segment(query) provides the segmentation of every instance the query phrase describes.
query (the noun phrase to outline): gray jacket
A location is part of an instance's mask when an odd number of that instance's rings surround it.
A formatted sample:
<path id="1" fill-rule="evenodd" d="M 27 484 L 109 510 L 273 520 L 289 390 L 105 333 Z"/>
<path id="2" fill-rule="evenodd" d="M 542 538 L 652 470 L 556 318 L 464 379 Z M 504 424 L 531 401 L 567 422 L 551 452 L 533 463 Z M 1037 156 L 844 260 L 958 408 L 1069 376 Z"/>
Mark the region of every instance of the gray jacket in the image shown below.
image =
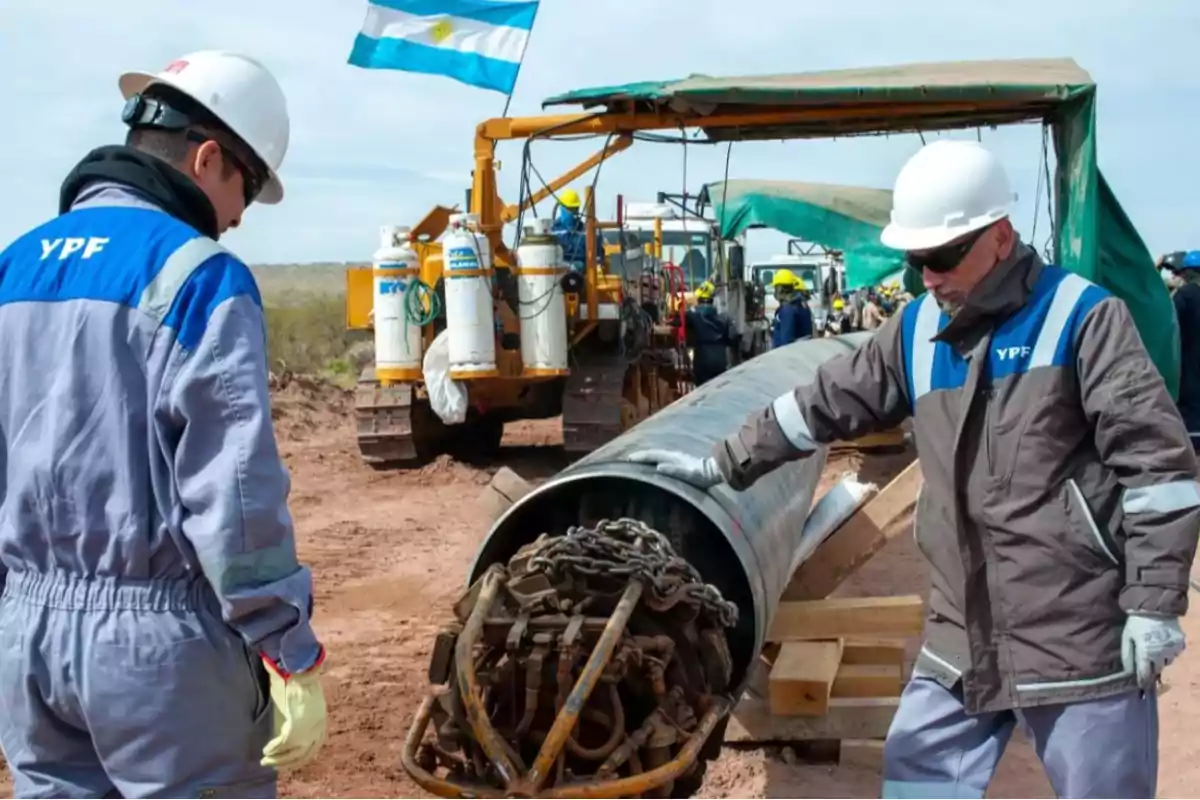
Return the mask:
<path id="1" fill-rule="evenodd" d="M 311 666 L 320 649 L 311 626 L 312 585 L 310 571 L 298 563 L 288 507 L 289 478 L 278 453 L 272 428 L 265 353 L 266 331 L 259 293 L 248 267 L 214 241 L 124 188 L 109 183 L 84 190 L 72 210 L 25 234 L 0 254 L 0 428 L 4 463 L 0 513 L 0 586 L 10 571 L 108 577 L 137 582 L 156 580 L 208 583 L 227 621 L 249 645 L 294 673 Z"/>
<path id="2" fill-rule="evenodd" d="M 961 678 L 968 712 L 1040 705 L 1115 694 L 1136 687 L 1136 678 L 1122 668 L 1121 633 L 1128 612 L 1177 616 L 1186 613 L 1188 579 L 1200 529 L 1200 496 L 1196 460 L 1185 427 L 1161 377 L 1148 357 L 1125 303 L 1080 277 L 1044 263 L 1021 243 L 1009 259 L 996 267 L 951 320 L 928 295 L 910 303 L 855 352 L 822 365 L 814 382 L 781 397 L 717 448 L 717 463 L 733 488 L 744 487 L 777 465 L 812 452 L 819 445 L 895 426 L 911 414 L 924 480 L 916 515 L 916 538 L 931 567 L 932 586 L 924 646 L 916 668 L 951 686 Z"/>

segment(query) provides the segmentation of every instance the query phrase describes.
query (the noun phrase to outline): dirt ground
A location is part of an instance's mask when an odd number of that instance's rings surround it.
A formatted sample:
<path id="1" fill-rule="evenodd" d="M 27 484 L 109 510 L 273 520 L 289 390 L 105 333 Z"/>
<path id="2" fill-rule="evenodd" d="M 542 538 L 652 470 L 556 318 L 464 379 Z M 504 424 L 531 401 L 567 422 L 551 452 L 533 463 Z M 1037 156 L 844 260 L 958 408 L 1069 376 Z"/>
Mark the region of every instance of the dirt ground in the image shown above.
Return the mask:
<path id="1" fill-rule="evenodd" d="M 349 395 L 323 386 L 296 381 L 277 393 L 275 415 L 281 447 L 293 478 L 291 508 L 296 520 L 301 559 L 313 568 L 316 586 L 315 625 L 329 652 L 326 683 L 330 737 L 318 762 L 281 779 L 281 797 L 422 797 L 400 767 L 401 746 L 414 712 L 425 692 L 427 660 L 434 634 L 462 590 L 471 559 L 488 526 L 473 500 L 501 463 L 532 481 L 543 480 L 565 466 L 556 420 L 508 425 L 503 453 L 494 465 L 468 466 L 443 458 L 423 469 L 404 472 L 375 472 L 360 463 L 355 449 Z M 878 797 L 881 784 L 877 770 L 800 764 L 779 749 L 727 749 L 710 769 L 701 797 Z M 1167 671 L 1170 690 L 1161 701 L 1160 797 L 1192 797 L 1200 783 L 1200 734 L 1191 717 L 1200 707 L 1200 646 L 1195 646 Z M 900 535 L 838 590 L 843 595 L 926 593 L 927 576 L 911 536 Z M 1035 754 L 1019 735 L 1012 742 L 988 794 L 993 798 L 1052 797 Z M 833 460 L 826 473 L 830 481 L 847 469 L 861 469 L 860 477 L 882 483 L 900 467 L 895 458 L 860 464 L 857 457 Z M 1191 642 L 1200 644 L 1200 613 L 1197 609 L 1185 623 Z M 6 774 L 0 765 L 0 796 L 12 793 Z"/>

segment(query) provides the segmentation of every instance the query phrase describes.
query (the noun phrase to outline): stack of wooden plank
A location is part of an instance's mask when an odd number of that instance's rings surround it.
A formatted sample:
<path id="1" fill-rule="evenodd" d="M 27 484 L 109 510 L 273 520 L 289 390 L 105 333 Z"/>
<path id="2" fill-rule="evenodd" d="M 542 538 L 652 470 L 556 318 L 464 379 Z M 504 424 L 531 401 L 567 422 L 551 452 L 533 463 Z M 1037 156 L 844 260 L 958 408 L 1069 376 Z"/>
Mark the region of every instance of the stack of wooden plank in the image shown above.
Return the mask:
<path id="1" fill-rule="evenodd" d="M 920 596 L 829 598 L 825 596 L 901 530 L 908 530 L 921 475 L 915 461 L 836 530 L 797 571 L 774 617 L 758 667 L 743 698 L 732 715 L 726 734 L 726 742 L 787 743 L 802 753 L 817 753 L 821 761 L 833 755 L 841 762 L 878 763 L 883 741 L 894 716 L 909 667 L 906 649 L 922 633 L 925 606 Z"/>

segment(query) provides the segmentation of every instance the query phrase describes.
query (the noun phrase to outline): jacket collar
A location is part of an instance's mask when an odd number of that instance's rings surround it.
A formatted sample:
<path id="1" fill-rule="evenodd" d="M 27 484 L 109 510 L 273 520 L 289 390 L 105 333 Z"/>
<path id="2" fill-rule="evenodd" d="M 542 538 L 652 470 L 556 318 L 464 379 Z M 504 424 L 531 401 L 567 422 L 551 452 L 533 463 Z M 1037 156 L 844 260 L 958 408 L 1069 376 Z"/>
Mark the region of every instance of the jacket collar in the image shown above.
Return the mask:
<path id="1" fill-rule="evenodd" d="M 160 159 L 127 146 L 103 146 L 92 151 L 80 161 L 64 181 L 60 192 L 59 213 L 66 213 L 81 200 L 87 200 L 94 194 L 91 190 L 98 184 L 118 184 L 131 190 L 167 213 L 188 224 L 206 236 L 215 240 L 219 238 L 216 212 L 211 202 L 201 189 L 181 172 Z"/>
<path id="2" fill-rule="evenodd" d="M 996 265 L 969 294 L 965 303 L 934 339 L 958 345 L 974 343 L 984 331 L 989 330 L 1022 308 L 1028 300 L 1045 265 L 1034 249 L 1018 239 L 1009 257 Z"/>

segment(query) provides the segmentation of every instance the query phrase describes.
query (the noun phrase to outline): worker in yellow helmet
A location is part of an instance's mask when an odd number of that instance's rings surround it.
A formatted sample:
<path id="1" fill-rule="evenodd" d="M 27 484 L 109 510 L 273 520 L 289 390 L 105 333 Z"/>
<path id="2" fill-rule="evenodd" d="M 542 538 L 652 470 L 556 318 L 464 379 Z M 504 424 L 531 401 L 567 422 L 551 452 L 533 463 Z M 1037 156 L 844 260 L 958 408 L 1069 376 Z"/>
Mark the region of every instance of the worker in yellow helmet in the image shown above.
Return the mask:
<path id="1" fill-rule="evenodd" d="M 552 228 L 552 233 L 558 240 L 563 252 L 563 261 L 570 268 L 577 271 L 582 271 L 587 262 L 586 227 L 581 211 L 582 202 L 579 193 L 573 189 L 567 189 L 557 196 L 558 208 Z M 598 254 L 603 252 L 598 233 L 595 250 Z"/>
<path id="2" fill-rule="evenodd" d="M 807 288 L 803 280 L 788 269 L 779 269 L 773 274 L 772 285 L 775 296 L 779 302 L 772 325 L 772 348 L 777 348 L 804 338 L 811 338 L 813 334 L 813 319 L 805 294 Z"/>
<path id="3" fill-rule="evenodd" d="M 824 328 L 824 335 L 831 336 L 839 335 L 846 331 L 848 321 L 846 317 L 844 300 L 839 296 L 836 296 L 831 305 L 831 312 L 826 316 Z"/>
<path id="4" fill-rule="evenodd" d="M 692 349 L 693 373 L 694 384 L 698 387 L 718 376 L 729 368 L 729 348 L 737 348 L 740 341 L 740 335 L 730 318 L 716 309 L 714 303 L 715 287 L 713 283 L 706 280 L 698 286 L 695 292 L 696 305 L 687 310 L 685 318 L 685 333 L 688 346 Z"/>

